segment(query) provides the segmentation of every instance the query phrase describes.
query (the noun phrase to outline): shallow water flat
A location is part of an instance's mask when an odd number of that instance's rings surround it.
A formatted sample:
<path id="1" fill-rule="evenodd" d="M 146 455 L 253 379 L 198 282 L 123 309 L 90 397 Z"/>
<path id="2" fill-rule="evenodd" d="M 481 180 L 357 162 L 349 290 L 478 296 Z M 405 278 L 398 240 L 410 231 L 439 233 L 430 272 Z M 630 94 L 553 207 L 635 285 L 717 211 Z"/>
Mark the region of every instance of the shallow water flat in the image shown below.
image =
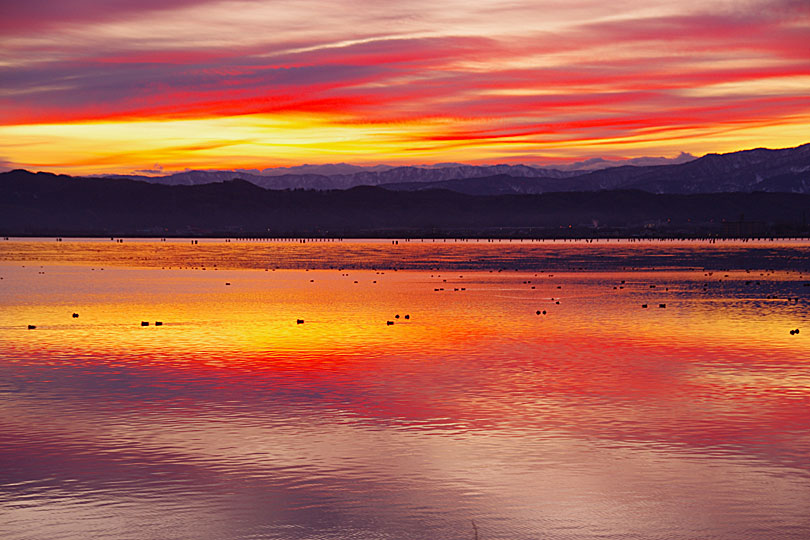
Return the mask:
<path id="1" fill-rule="evenodd" d="M 692 269 L 803 270 L 810 274 L 810 240 L 680 240 L 658 241 L 627 239 L 595 240 L 460 240 L 456 239 L 350 240 L 290 240 L 182 239 L 116 238 L 104 239 L 90 238 L 44 239 L 12 238 L 0 242 L 0 262 L 48 262 L 65 264 L 110 265 L 136 267 L 273 269 L 338 269 L 417 269 L 522 270 L 526 271 L 555 270 L 604 271 L 634 269 Z"/>
<path id="2" fill-rule="evenodd" d="M 109 254 L 52 260 L 50 241 L 38 256 L 19 261 L 17 247 L 0 252 L 0 422 L 0 527 L 4 538 L 65 538 L 472 539 L 474 519 L 480 539 L 797 539 L 810 537 L 810 297 L 802 245 L 774 247 L 774 270 L 741 264 L 717 271 L 691 262 L 713 260 L 713 253 L 676 259 L 690 263 L 661 271 L 635 250 L 641 264 L 577 270 L 593 255 L 580 245 L 554 266 L 521 260 L 518 246 L 500 252 L 519 269 L 457 268 L 481 255 L 460 245 L 452 253 L 421 251 L 397 265 L 442 268 L 392 271 L 371 256 L 363 269 L 265 269 L 268 248 L 232 250 L 250 263 L 228 264 L 230 246 L 217 242 L 218 261 L 183 265 L 177 252 L 164 259 L 151 259 L 152 241 L 131 249 L 148 264 L 111 263 Z M 391 246 L 379 242 L 360 245 L 371 252 Z M 743 261 L 752 261 L 745 246 L 734 246 Z"/>

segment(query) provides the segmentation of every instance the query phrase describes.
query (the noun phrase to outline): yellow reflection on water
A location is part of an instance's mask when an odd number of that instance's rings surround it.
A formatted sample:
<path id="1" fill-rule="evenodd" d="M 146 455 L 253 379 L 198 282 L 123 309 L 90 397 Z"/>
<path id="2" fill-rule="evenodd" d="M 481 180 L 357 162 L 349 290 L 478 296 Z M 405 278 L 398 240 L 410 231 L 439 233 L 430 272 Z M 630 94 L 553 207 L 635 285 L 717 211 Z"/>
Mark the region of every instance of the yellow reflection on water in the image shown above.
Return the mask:
<path id="1" fill-rule="evenodd" d="M 543 347 L 545 343 L 573 343 L 609 355 L 612 348 L 628 346 L 678 348 L 699 356 L 703 348 L 745 349 L 747 356 L 774 351 L 797 353 L 805 349 L 809 332 L 793 336 L 788 331 L 807 323 L 806 299 L 793 296 L 801 282 L 786 272 L 758 278 L 759 286 L 743 271 L 711 278 L 699 271 L 657 272 L 559 273 L 550 276 L 535 273 L 359 271 L 355 270 L 290 271 L 138 269 L 7 264 L 3 266 L 1 325 L 13 345 L 23 347 L 90 349 L 101 351 L 137 350 L 190 355 L 201 353 L 293 353 L 309 360 L 336 353 L 407 354 L 413 350 L 438 355 L 461 350 L 476 351 L 487 343 L 510 344 L 519 347 Z M 37 331 L 26 330 L 31 323 Z"/>
<path id="2" fill-rule="evenodd" d="M 145 243 L 124 249 L 94 241 L 60 255 L 62 263 L 79 254 L 77 265 L 55 264 L 53 260 L 12 260 L 25 250 L 0 251 L 0 406 L 0 452 L 19 479 L 0 502 L 24 500 L 51 517 L 56 504 L 74 520 L 77 511 L 99 508 L 86 514 L 132 518 L 133 507 L 112 499 L 119 494 L 133 500 L 178 502 L 164 514 L 174 519 L 180 511 L 196 521 L 223 509 L 262 507 L 289 513 L 302 508 L 361 512 L 381 521 L 400 514 L 421 522 L 455 512 L 490 516 L 482 523 L 517 523 L 498 534 L 504 538 L 542 537 L 555 519 L 567 536 L 574 530 L 627 532 L 627 523 L 644 523 L 644 535 L 701 537 L 708 523 L 719 523 L 715 536 L 746 537 L 723 532 L 727 522 L 746 532 L 773 518 L 807 531 L 802 494 L 807 493 L 810 311 L 803 277 L 796 271 L 769 272 L 625 269 L 608 271 L 312 270 L 232 269 L 246 262 L 258 267 L 280 244 L 268 244 L 255 251 L 214 244 L 203 260 L 160 268 L 193 248 L 172 249 Z M 390 243 L 370 243 L 327 254 L 375 251 L 395 259 Z M 505 253 L 507 248 L 444 251 L 448 266 L 458 255 Z M 661 513 L 669 513 L 671 534 L 661 533 Z M 320 250 L 308 248 L 296 253 L 314 258 Z M 762 500 L 763 482 L 774 495 Z"/>

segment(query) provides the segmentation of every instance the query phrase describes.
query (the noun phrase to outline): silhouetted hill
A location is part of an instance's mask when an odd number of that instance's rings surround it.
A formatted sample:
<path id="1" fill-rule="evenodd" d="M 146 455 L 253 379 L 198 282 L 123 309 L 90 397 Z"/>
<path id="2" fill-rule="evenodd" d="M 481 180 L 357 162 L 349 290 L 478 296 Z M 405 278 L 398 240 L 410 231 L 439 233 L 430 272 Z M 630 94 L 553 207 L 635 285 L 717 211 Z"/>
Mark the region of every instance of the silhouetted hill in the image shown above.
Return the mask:
<path id="1" fill-rule="evenodd" d="M 502 174 L 498 175 L 478 178 L 470 178 L 456 179 L 432 182 L 407 182 L 384 184 L 379 187 L 395 191 L 410 191 L 447 190 L 470 195 L 534 194 L 542 193 L 546 184 L 545 179 L 518 177 Z"/>
<path id="2" fill-rule="evenodd" d="M 122 179 L 78 178 L 17 170 L 0 174 L 0 235 L 15 235 L 241 235 L 280 236 L 290 235 L 373 236 L 528 236 L 696 234 L 723 233 L 723 221 L 738 221 L 741 215 L 763 233 L 792 234 L 803 230 L 810 210 L 810 195 L 775 193 L 747 193 L 679 195 L 660 195 L 639 191 L 556 192 L 539 195 L 498 195 L 476 196 L 445 190 L 393 191 L 371 186 L 332 191 L 266 190 L 246 181 L 238 180 L 194 186 L 167 186 Z M 502 179 L 505 185 L 512 181 L 507 177 Z"/>

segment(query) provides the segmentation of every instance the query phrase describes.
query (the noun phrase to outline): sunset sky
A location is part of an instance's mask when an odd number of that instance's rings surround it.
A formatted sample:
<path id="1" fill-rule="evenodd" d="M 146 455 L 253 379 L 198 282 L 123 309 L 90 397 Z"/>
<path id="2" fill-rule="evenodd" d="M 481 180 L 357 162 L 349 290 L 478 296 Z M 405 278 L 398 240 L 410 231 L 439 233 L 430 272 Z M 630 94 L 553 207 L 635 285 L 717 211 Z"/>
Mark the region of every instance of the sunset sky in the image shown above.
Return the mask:
<path id="1" fill-rule="evenodd" d="M 157 170 L 260 168 L 308 163 L 413 164 L 445 162 L 554 164 L 595 157 L 620 158 L 725 152 L 755 147 L 790 147 L 810 141 L 810 0 L 534 0 L 356 0 L 238 1 L 172 0 L 27 0 L 3 3 L 0 21 L 0 171 L 15 167 L 79 174 Z"/>

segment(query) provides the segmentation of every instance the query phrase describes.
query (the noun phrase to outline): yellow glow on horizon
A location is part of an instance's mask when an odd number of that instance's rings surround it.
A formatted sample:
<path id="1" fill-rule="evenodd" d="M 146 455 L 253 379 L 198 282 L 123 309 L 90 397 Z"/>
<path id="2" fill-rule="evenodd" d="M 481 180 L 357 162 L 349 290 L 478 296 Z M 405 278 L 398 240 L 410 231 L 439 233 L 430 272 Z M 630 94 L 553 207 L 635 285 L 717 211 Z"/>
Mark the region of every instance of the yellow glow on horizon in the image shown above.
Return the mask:
<path id="1" fill-rule="evenodd" d="M 297 164 L 303 161 L 321 162 L 361 157 L 373 159 L 376 153 L 397 152 L 393 143 L 402 127 L 344 125 L 316 115 L 287 114 L 283 115 L 256 115 L 184 120 L 108 121 L 65 124 L 48 124 L 0 126 L 0 155 L 13 155 L 16 162 L 29 167 L 82 173 L 119 172 L 150 167 L 157 162 L 167 170 L 190 168 L 227 168 L 249 166 L 267 167 L 277 164 Z"/>
<path id="2" fill-rule="evenodd" d="M 530 162 L 551 159 L 575 160 L 598 156 L 636 157 L 654 155 L 677 156 L 681 151 L 701 155 L 711 152 L 728 152 L 762 146 L 776 148 L 796 146 L 805 143 L 810 132 L 810 117 L 803 116 L 776 121 L 769 125 L 726 124 L 709 127 L 640 128 L 632 135 L 593 137 L 577 137 L 577 133 L 510 133 L 507 125 L 499 119 L 423 119 L 393 123 L 361 123 L 345 115 L 297 114 L 251 115 L 198 119 L 168 119 L 141 121 L 105 121 L 74 123 L 0 126 L 0 156 L 23 168 L 75 174 L 123 173 L 152 168 L 158 163 L 166 172 L 188 169 L 262 168 L 307 163 L 317 164 L 333 162 L 411 164 L 446 162 Z M 488 137 L 485 130 L 505 131 L 500 137 Z"/>
<path id="3" fill-rule="evenodd" d="M 367 3 L 358 9 L 354 2 L 317 0 L 280 3 L 245 0 L 218 0 L 210 2 L 109 6 L 102 17 L 92 6 L 74 6 L 67 18 L 57 9 L 44 13 L 12 8 L 0 39 L 0 67 L 9 72 L 0 84 L 0 169 L 22 168 L 80 175 L 158 170 L 261 168 L 338 162 L 400 165 L 451 162 L 547 163 L 557 160 L 728 152 L 754 147 L 790 147 L 808 142 L 810 111 L 806 97 L 810 79 L 802 32 L 810 14 L 775 4 L 765 18 L 766 4 L 739 0 L 700 1 L 620 0 L 610 3 L 599 1 L 462 0 Z"/>

